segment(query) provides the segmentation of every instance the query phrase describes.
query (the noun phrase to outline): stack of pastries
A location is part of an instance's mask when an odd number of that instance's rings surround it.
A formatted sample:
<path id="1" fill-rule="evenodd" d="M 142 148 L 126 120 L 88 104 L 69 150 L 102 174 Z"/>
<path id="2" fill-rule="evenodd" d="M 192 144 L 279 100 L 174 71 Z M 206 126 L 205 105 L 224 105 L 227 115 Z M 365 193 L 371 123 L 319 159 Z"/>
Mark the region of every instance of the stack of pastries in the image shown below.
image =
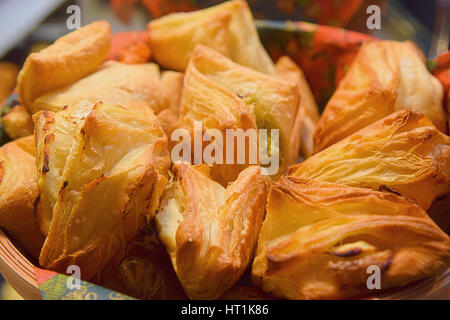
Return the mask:
<path id="1" fill-rule="evenodd" d="M 413 43 L 375 40 L 363 44 L 353 64 L 321 114 L 302 71 L 288 56 L 273 63 L 261 44 L 247 2 L 236 0 L 197 12 L 172 14 L 148 23 L 149 45 L 154 61 L 135 65 L 105 60 L 111 46 L 111 28 L 106 21 L 95 22 L 58 39 L 54 44 L 28 57 L 18 76 L 17 89 L 22 113 L 34 134 L 16 139 L 0 148 L 0 226 L 40 267 L 64 273 L 71 264 L 80 266 L 82 278 L 141 299 L 336 299 L 361 297 L 406 285 L 440 273 L 450 267 L 450 237 L 426 214 L 435 199 L 448 194 L 450 181 L 450 138 L 447 134 L 448 117 L 443 106 L 443 86 L 427 71 L 421 51 Z M 202 122 L 202 134 L 216 147 L 223 147 L 208 135 L 209 129 L 224 135 L 229 129 L 277 131 L 278 142 L 274 146 L 258 140 L 244 149 L 246 163 L 203 163 L 195 157 L 194 148 L 179 162 L 172 158 L 178 128 L 189 133 L 188 145 L 194 145 L 196 123 Z M 374 266 L 381 271 L 381 291 L 367 287 L 368 269 Z M 272 173 L 259 153 L 263 148 L 279 160 L 279 169 Z M 24 123 L 11 116 L 7 127 L 19 133 Z M 259 155 L 250 163 L 253 150 Z M 200 152 L 210 147 L 202 143 Z"/>

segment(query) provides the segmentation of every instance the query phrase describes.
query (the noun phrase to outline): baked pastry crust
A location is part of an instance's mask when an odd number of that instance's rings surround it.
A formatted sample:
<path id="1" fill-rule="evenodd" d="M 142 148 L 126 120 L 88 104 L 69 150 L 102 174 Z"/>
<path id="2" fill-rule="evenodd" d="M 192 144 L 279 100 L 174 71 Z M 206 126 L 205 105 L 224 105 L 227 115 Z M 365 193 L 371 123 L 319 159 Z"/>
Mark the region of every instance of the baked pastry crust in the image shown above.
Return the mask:
<path id="1" fill-rule="evenodd" d="M 252 268 L 253 283 L 276 296 L 292 299 L 338 299 L 359 297 L 370 292 L 366 284 L 371 273 L 367 272 L 369 266 L 377 265 L 381 273 L 381 289 L 385 290 L 394 287 L 401 286 L 432 275 L 450 265 L 450 240 L 447 234 L 440 230 L 421 208 L 399 196 L 370 190 L 288 176 L 284 176 L 277 182 L 272 183 L 267 202 L 267 214 L 260 233 L 257 252 Z"/>
<path id="2" fill-rule="evenodd" d="M 19 104 L 13 107 L 7 114 L 3 115 L 1 119 L 4 129 L 8 136 L 12 139 L 16 139 L 28 136 L 33 135 L 34 129 L 34 125 L 31 116 L 26 108 Z"/>
<path id="3" fill-rule="evenodd" d="M 33 105 L 35 110 L 43 110 L 58 111 L 62 109 L 67 105 L 75 104 L 80 101 L 88 101 L 94 104 L 100 101 L 105 103 L 122 104 L 132 103 L 142 101 L 146 102 L 156 114 L 169 106 L 160 78 L 159 67 L 153 63 L 131 65 L 113 61 L 107 61 L 101 65 L 97 71 L 78 81 L 66 87 L 51 92 L 40 97 L 34 101 Z"/>
<path id="4" fill-rule="evenodd" d="M 30 135 L 30 136 L 25 137 L 14 140 L 13 143 L 35 158 L 36 156 L 36 147 L 34 135 Z"/>
<path id="5" fill-rule="evenodd" d="M 36 130 L 38 181 L 40 197 L 36 204 L 36 215 L 43 233 L 47 235 L 39 260 L 41 267 L 63 272 L 68 265 L 75 264 L 81 268 L 83 278 L 88 279 L 99 272 L 105 265 L 122 257 L 129 241 L 134 238 L 145 222 L 147 215 L 150 219 L 155 213 L 159 205 L 159 199 L 168 180 L 167 171 L 170 165 L 167 147 L 167 139 L 150 108 L 145 104 L 129 104 L 125 106 L 100 103 L 93 105 L 88 102 L 71 106 L 57 113 L 42 111 L 36 114 Z"/>
<path id="6" fill-rule="evenodd" d="M 0 148 L 0 227 L 4 229 L 18 244 L 34 257 L 37 258 L 43 243 L 43 238 L 35 221 L 33 214 L 33 205 L 38 195 L 37 178 L 34 156 L 29 153 L 22 148 L 22 143 L 25 139 L 19 139 L 19 144 L 15 142 L 11 142 L 6 144 Z M 30 141 L 34 143 L 33 136 L 25 140 Z"/>
<path id="7" fill-rule="evenodd" d="M 30 54 L 26 60 L 24 65 L 19 74 L 17 88 L 21 103 L 33 114 L 38 111 L 33 105 L 33 101 L 40 96 L 53 90 L 67 86 L 95 71 L 98 67 L 105 59 L 110 48 L 111 40 L 111 28 L 108 22 L 104 20 L 100 20 L 83 27 L 60 38 L 53 44 L 39 52 Z"/>
<path id="8" fill-rule="evenodd" d="M 425 57 L 418 47 L 411 42 L 381 41 L 371 41 L 362 45 L 350 69 L 329 101 L 318 123 L 314 137 L 315 153 L 333 144 L 354 133 L 360 129 L 386 116 L 395 111 L 408 108 L 425 114 L 434 124 L 438 129 L 445 133 L 447 117 L 442 105 L 443 97 L 443 88 L 439 81 L 427 71 L 425 64 Z"/>
<path id="9" fill-rule="evenodd" d="M 0 61 L 0 103 L 7 99 L 13 90 L 15 86 L 18 72 L 19 72 L 18 66 L 14 63 L 6 61 Z"/>
<path id="10" fill-rule="evenodd" d="M 180 162 L 174 165 L 175 178 L 171 187 L 166 190 L 161 201 L 161 207 L 155 219 L 159 237 L 164 244 L 172 260 L 172 264 L 187 295 L 192 299 L 215 299 L 235 284 L 247 267 L 253 255 L 261 223 L 263 219 L 265 200 L 268 188 L 268 184 L 265 177 L 261 173 L 261 167 L 251 166 L 240 173 L 236 181 L 232 182 L 226 189 L 210 178 L 208 166 L 202 164 L 194 166 Z"/>
<path id="11" fill-rule="evenodd" d="M 297 121 L 300 97 L 296 84 L 258 72 L 250 68 L 238 65 L 219 53 L 208 47 L 199 44 L 195 49 L 187 71 L 187 78 L 191 73 L 207 79 L 209 88 L 205 87 L 205 91 L 213 87 L 225 91 L 230 95 L 234 96 L 234 100 L 240 100 L 239 105 L 246 104 L 245 109 L 253 112 L 257 129 L 268 129 L 267 136 L 271 136 L 271 129 L 279 129 L 279 143 L 278 150 L 274 149 L 270 151 L 279 154 L 279 172 L 273 176 L 279 177 L 286 169 L 290 165 L 297 162 L 299 150 L 301 125 L 302 121 Z M 191 103 L 187 101 L 183 94 L 182 109 L 182 118 L 190 112 Z M 220 103 L 212 99 L 208 101 L 210 108 L 219 108 Z M 227 119 L 217 118 L 216 124 L 227 123 Z M 206 111 L 198 119 L 211 117 Z M 237 126 L 245 130 L 249 127 Z M 211 128 L 224 128 L 221 125 Z M 191 89 L 186 86 L 185 90 Z"/>
<path id="12" fill-rule="evenodd" d="M 187 297 L 183 290 L 174 270 L 169 256 L 164 246 L 158 239 L 151 225 L 147 225 L 142 229 L 137 237 L 128 244 L 124 258 L 118 263 L 112 263 L 103 269 L 98 279 L 95 283 L 138 299 L 151 300 L 186 300 Z"/>
<path id="13" fill-rule="evenodd" d="M 257 130 L 256 120 L 253 111 L 253 105 L 248 105 L 236 95 L 206 76 L 198 69 L 197 62 L 197 49 L 192 59 L 186 72 L 181 104 L 179 123 L 181 127 L 189 131 L 192 143 L 197 133 L 194 130 L 196 121 L 201 122 L 203 131 L 201 136 L 204 136 L 207 130 L 219 130 L 223 138 L 223 144 L 222 146 L 212 141 L 208 143 L 222 149 L 226 151 L 226 130 L 230 129 L 234 130 L 241 129 L 245 131 L 249 129 Z M 225 186 L 230 182 L 235 180 L 240 172 L 248 166 L 248 160 L 243 164 L 226 164 L 225 151 L 223 151 L 223 164 L 214 164 L 211 170 L 211 174 L 214 180 Z M 249 159 L 249 150 L 257 150 L 257 142 L 252 140 L 246 144 L 245 159 Z M 191 163 L 199 163 L 200 161 L 194 158 L 192 153 Z M 237 142 L 235 145 L 235 155 L 243 150 L 237 150 Z M 201 47 L 210 52 L 214 51 L 205 47 Z M 194 153 L 194 146 L 190 149 Z"/>
<path id="14" fill-rule="evenodd" d="M 152 54 L 158 63 L 167 68 L 182 71 L 186 69 L 196 44 L 204 44 L 227 56 L 235 62 L 269 74 L 276 74 L 273 63 L 260 42 L 259 37 L 253 22 L 253 18 L 247 3 L 243 1 L 229 1 L 213 7 L 189 13 L 174 13 L 152 21 L 148 24 L 149 38 Z"/>
<path id="15" fill-rule="evenodd" d="M 302 118 L 300 109 L 296 118 L 296 124 L 293 131 L 294 133 L 301 129 L 300 142 L 299 140 L 301 154 L 306 158 L 312 155 L 314 147 L 313 137 L 317 121 L 319 120 L 319 113 L 317 105 L 307 81 L 302 70 L 287 56 L 283 56 L 275 64 L 277 74 L 282 78 L 293 83 L 297 84 L 301 99 L 298 107 L 304 109 L 304 115 Z"/>
<path id="16" fill-rule="evenodd" d="M 298 177 L 343 184 L 351 186 L 398 193 L 410 199 L 420 205 L 424 210 L 428 209 L 435 198 L 448 192 L 448 186 L 450 182 L 450 137 L 440 132 L 423 114 L 410 110 L 402 110 L 392 114 L 385 118 L 376 122 L 339 142 L 312 156 L 302 163 L 293 166 L 289 169 L 289 173 Z"/>
<path id="17" fill-rule="evenodd" d="M 179 120 L 181 104 L 181 101 L 184 83 L 184 73 L 172 71 L 164 71 L 161 76 L 161 82 L 165 93 L 166 99 L 168 103 L 168 107 L 159 112 L 157 116 L 161 126 L 165 132 L 168 137 L 170 137 L 173 131 L 179 127 L 180 127 Z M 171 143 L 171 139 L 169 142 L 169 149 L 172 149 Z"/>

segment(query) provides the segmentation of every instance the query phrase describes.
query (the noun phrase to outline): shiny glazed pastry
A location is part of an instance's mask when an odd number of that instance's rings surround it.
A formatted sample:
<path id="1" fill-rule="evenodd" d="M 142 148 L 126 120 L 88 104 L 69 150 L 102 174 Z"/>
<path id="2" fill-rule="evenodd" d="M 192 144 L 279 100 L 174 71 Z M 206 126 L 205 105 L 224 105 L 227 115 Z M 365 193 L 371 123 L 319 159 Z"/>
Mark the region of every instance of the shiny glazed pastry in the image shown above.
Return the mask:
<path id="1" fill-rule="evenodd" d="M 148 223 L 139 233 L 137 237 L 128 244 L 125 255 L 119 262 L 112 263 L 105 267 L 100 274 L 98 279 L 95 283 L 102 286 L 138 299 L 151 300 L 186 300 L 187 297 L 183 290 L 174 270 L 169 256 L 164 246 L 158 239 L 152 226 Z"/>
<path id="2" fill-rule="evenodd" d="M 367 271 L 369 266 L 376 266 L 380 273 L 380 283 L 383 290 L 407 284 L 432 275 L 450 266 L 450 240 L 447 234 L 440 230 L 422 209 L 400 196 L 364 189 L 288 176 L 283 176 L 279 181 L 272 184 L 267 201 L 267 214 L 260 233 L 257 252 L 252 268 L 253 283 L 265 291 L 279 297 L 291 299 L 338 299 L 359 297 L 371 293 L 367 286 L 368 277 L 373 274 Z"/>
<path id="3" fill-rule="evenodd" d="M 141 236 L 130 244 L 124 259 L 119 263 L 119 273 L 122 280 L 130 290 L 131 295 L 139 299 L 154 300 L 186 300 L 187 298 L 173 269 L 170 258 L 167 253 L 164 247 L 159 241 L 155 235 L 145 234 L 147 235 Z"/>
<path id="4" fill-rule="evenodd" d="M 30 154 L 28 148 L 31 143 L 34 148 L 34 138 L 31 136 L 26 138 L 17 140 L 6 144 L 0 148 L 0 227 L 6 231 L 23 248 L 34 257 L 38 257 L 43 242 L 43 238 L 35 221 L 33 214 L 33 205 L 38 195 L 37 180 L 34 155 Z"/>
<path id="5" fill-rule="evenodd" d="M 179 127 L 179 119 L 181 103 L 184 81 L 184 73 L 172 71 L 164 71 L 161 76 L 161 80 L 164 90 L 168 104 L 168 107 L 159 112 L 157 116 L 161 126 L 165 132 L 168 137 L 171 137 L 171 133 L 177 128 Z M 171 141 L 169 138 L 169 149 L 171 149 Z"/>
<path id="6" fill-rule="evenodd" d="M 7 99 L 15 87 L 17 75 L 19 71 L 18 66 L 14 63 L 6 61 L 0 61 L 0 103 Z"/>
<path id="7" fill-rule="evenodd" d="M 382 191 L 398 193 L 420 205 L 424 210 L 428 209 L 435 198 L 448 192 L 448 186 L 450 182 L 450 137 L 440 132 L 423 114 L 409 110 L 403 110 L 392 114 L 385 118 L 376 122 L 345 139 L 314 155 L 305 161 L 290 168 L 288 173 L 299 177 L 348 185 Z"/>
<path id="8" fill-rule="evenodd" d="M 2 116 L 1 120 L 4 129 L 8 136 L 12 139 L 16 139 L 33 135 L 34 130 L 34 126 L 33 121 L 31 116 L 26 108 L 19 104 L 11 108 L 7 113 Z"/>
<path id="9" fill-rule="evenodd" d="M 86 100 L 94 104 L 99 101 L 106 103 L 123 104 L 141 101 L 147 102 L 156 114 L 169 106 L 164 92 L 160 77 L 159 67 L 153 63 L 131 65 L 113 61 L 106 61 L 95 72 L 66 87 L 50 92 L 40 97 L 34 101 L 33 106 L 35 110 L 42 110 L 59 111 L 65 106 Z"/>
<path id="10" fill-rule="evenodd" d="M 424 113 L 434 124 L 438 129 L 445 133 L 447 117 L 442 106 L 443 96 L 443 88 L 439 81 L 429 73 L 425 65 L 425 57 L 413 42 L 379 41 L 371 41 L 362 45 L 349 71 L 341 82 L 326 106 L 317 125 L 316 131 L 314 135 L 315 153 L 333 144 L 354 133 L 360 129 L 396 111 L 407 108 Z"/>
<path id="11" fill-rule="evenodd" d="M 150 107 L 145 104 L 130 104 L 125 106 L 101 103 L 93 104 L 88 102 L 70 106 L 57 113 L 42 111 L 36 114 L 36 132 L 39 199 L 36 203 L 36 215 L 42 232 L 47 236 L 39 258 L 40 266 L 64 273 L 68 265 L 75 264 L 81 268 L 83 278 L 88 279 L 99 272 L 108 262 L 121 258 L 129 241 L 135 237 L 145 222 L 146 216 L 152 217 L 159 205 L 159 199 L 168 180 L 167 171 L 170 165 L 167 147 L 167 139 Z"/>
<path id="12" fill-rule="evenodd" d="M 299 152 L 301 128 L 302 124 L 299 111 L 300 96 L 296 84 L 258 72 L 250 68 L 239 65 L 212 49 L 202 45 L 198 45 L 194 52 L 187 71 L 188 78 L 192 69 L 198 77 L 205 77 L 216 85 L 237 97 L 253 112 L 257 129 L 267 129 L 267 137 L 272 135 L 271 129 L 279 129 L 279 146 L 275 146 L 270 152 L 279 153 L 279 170 L 273 176 L 280 176 L 288 166 L 296 162 Z M 191 113 L 192 104 L 185 100 L 183 95 L 181 114 L 183 123 L 185 117 Z M 220 108 L 220 103 L 211 99 L 207 102 L 211 108 Z M 209 113 L 203 112 L 197 119 L 209 118 Z M 227 119 L 223 115 L 216 120 L 227 124 Z M 245 127 L 240 127 L 245 130 Z"/>
<path id="13" fill-rule="evenodd" d="M 303 118 L 299 116 L 297 119 L 303 119 L 302 127 L 300 137 L 300 142 L 301 154 L 306 158 L 310 156 L 313 152 L 314 146 L 313 137 L 317 121 L 319 120 L 319 111 L 314 97 L 302 70 L 287 56 L 283 56 L 275 64 L 277 74 L 282 78 L 293 83 L 297 84 L 300 94 L 300 107 L 298 108 L 304 109 L 305 114 Z M 301 110 L 297 111 L 301 113 Z"/>
<path id="14" fill-rule="evenodd" d="M 273 63 L 260 42 L 257 31 L 253 23 L 253 18 L 247 3 L 243 1 L 229 1 L 213 7 L 188 13 L 174 13 L 152 21 L 148 24 L 149 38 L 152 53 L 156 61 L 166 68 L 182 71 L 186 69 L 196 44 L 204 44 L 227 56 L 235 62 L 269 74 L 276 74 Z"/>
<path id="15" fill-rule="evenodd" d="M 194 142 L 196 135 L 203 137 L 208 130 L 215 132 L 218 130 L 223 140 L 223 144 L 213 141 L 207 143 L 218 150 L 217 159 L 222 151 L 222 158 L 226 158 L 226 129 L 232 129 L 234 130 L 241 129 L 245 131 L 249 129 L 257 130 L 255 116 L 253 112 L 253 105 L 248 105 L 235 94 L 229 91 L 202 73 L 197 67 L 195 54 L 186 72 L 182 96 L 179 123 L 181 127 L 188 130 L 190 136 L 187 140 L 187 144 L 191 145 L 190 152 L 185 155 L 183 150 L 183 159 L 188 162 L 193 163 L 200 160 L 194 158 L 195 149 Z M 234 164 L 226 164 L 226 159 L 221 160 L 223 164 L 214 164 L 211 170 L 212 178 L 225 186 L 230 182 L 235 180 L 240 172 L 247 167 L 250 161 L 249 154 L 250 150 L 257 150 L 258 146 L 256 141 L 249 141 L 245 150 L 237 150 L 237 142 L 235 145 L 234 154 L 241 152 L 245 154 L 246 159 L 249 159 L 246 163 L 239 164 L 236 160 Z M 196 123 L 201 125 L 202 132 L 195 127 Z M 177 149 L 172 149 L 172 153 L 181 154 Z M 178 136 L 174 135 L 171 140 L 178 141 Z M 203 152 L 207 146 L 205 144 Z M 254 165 L 259 160 L 256 159 Z M 203 162 L 207 164 L 212 163 Z M 212 136 L 212 134 L 206 136 Z"/>
<path id="16" fill-rule="evenodd" d="M 108 22 L 104 20 L 100 20 L 83 27 L 60 38 L 53 44 L 39 52 L 30 54 L 26 60 L 24 65 L 19 75 L 17 89 L 21 102 L 32 114 L 38 111 L 32 104 L 35 99 L 44 94 L 59 88 L 69 85 L 95 71 L 98 67 L 105 59 L 110 48 L 111 40 L 111 28 Z"/>
<path id="17" fill-rule="evenodd" d="M 219 297 L 228 289 L 232 287 L 246 269 L 253 255 L 259 231 L 264 215 L 265 200 L 268 189 L 268 184 L 265 177 L 261 173 L 261 167 L 251 166 L 240 173 L 236 181 L 232 182 L 226 189 L 210 178 L 208 165 L 193 165 L 180 162 L 174 165 L 175 177 L 173 183 L 165 192 L 161 201 L 161 207 L 156 216 L 156 224 L 160 240 L 164 243 L 169 254 L 178 277 L 187 295 L 192 299 L 214 299 Z"/>

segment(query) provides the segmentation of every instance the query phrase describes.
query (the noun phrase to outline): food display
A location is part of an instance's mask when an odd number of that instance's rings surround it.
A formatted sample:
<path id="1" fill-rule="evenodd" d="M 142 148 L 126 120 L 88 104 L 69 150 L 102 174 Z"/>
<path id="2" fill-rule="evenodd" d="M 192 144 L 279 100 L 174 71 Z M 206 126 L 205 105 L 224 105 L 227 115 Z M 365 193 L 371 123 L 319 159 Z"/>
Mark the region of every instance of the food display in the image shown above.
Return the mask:
<path id="1" fill-rule="evenodd" d="M 149 21 L 147 30 L 134 35 L 131 46 L 121 45 L 123 34 L 114 35 L 107 20 L 99 20 L 68 33 L 43 50 L 29 54 L 17 76 L 17 97 L 8 101 L 10 109 L 2 117 L 2 127 L 11 140 L 0 148 L 0 227 L 36 269 L 64 274 L 75 265 L 81 272 L 81 279 L 137 299 L 348 299 L 373 297 L 390 290 L 404 290 L 408 285 L 440 276 L 450 269 L 450 237 L 428 214 L 432 204 L 450 192 L 450 156 L 449 117 L 445 106 L 446 86 L 427 69 L 423 52 L 412 42 L 364 38 L 351 64 L 321 113 L 306 75 L 293 56 L 283 55 L 273 61 L 262 44 L 247 1 L 231 0 L 209 8 L 185 13 L 174 13 Z M 369 270 L 379 270 L 381 287 L 374 291 L 368 284 Z M 441 212 L 450 219 L 448 196 Z"/>

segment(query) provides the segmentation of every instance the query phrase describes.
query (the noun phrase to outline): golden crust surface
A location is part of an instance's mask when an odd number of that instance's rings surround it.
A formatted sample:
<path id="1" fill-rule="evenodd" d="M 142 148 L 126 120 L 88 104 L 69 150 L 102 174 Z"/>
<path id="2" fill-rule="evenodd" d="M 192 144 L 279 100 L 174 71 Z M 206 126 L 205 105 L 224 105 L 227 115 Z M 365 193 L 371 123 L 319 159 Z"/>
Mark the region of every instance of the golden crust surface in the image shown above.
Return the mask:
<path id="1" fill-rule="evenodd" d="M 267 202 L 267 214 L 260 233 L 257 252 L 252 268 L 253 283 L 275 296 L 293 299 L 338 299 L 359 297 L 370 292 L 366 284 L 368 277 L 367 268 L 373 264 L 380 269 L 381 290 L 404 285 L 429 276 L 446 268 L 450 262 L 450 238 L 438 228 L 422 209 L 399 196 L 370 190 L 288 176 L 284 176 L 277 182 L 272 183 Z"/>
<path id="2" fill-rule="evenodd" d="M 177 13 L 168 15 L 150 22 L 148 26 L 150 46 L 155 59 L 158 63 L 167 68 L 182 71 L 186 69 L 196 44 L 203 44 L 212 48 L 238 63 L 269 74 L 276 74 L 273 63 L 261 44 L 255 27 L 253 23 L 253 18 L 246 1 L 237 1 L 229 1 L 213 7 L 188 13 Z"/>
<path id="3" fill-rule="evenodd" d="M 301 122 L 296 121 L 299 111 L 300 96 L 296 84 L 258 72 L 250 68 L 239 65 L 212 49 L 202 45 L 198 45 L 194 52 L 188 68 L 187 77 L 192 74 L 205 79 L 205 91 L 211 88 L 219 88 L 236 101 L 241 100 L 237 106 L 243 105 L 247 106 L 238 108 L 252 111 L 258 129 L 267 129 L 267 134 L 270 138 L 272 128 L 279 130 L 279 144 L 271 152 L 278 153 L 279 157 L 280 168 L 275 176 L 280 176 L 288 166 L 296 162 L 298 157 L 300 140 Z M 214 122 L 216 126 L 211 128 L 224 128 L 223 123 L 228 121 L 222 113 Z M 182 110 L 182 117 L 188 112 L 191 105 L 185 101 L 185 95 L 183 95 Z M 207 102 L 213 110 L 221 107 L 221 103 L 212 99 Z M 203 112 L 202 117 L 208 120 L 210 112 Z M 249 127 L 238 126 L 245 130 Z M 186 86 L 185 90 L 193 89 Z"/>
<path id="4" fill-rule="evenodd" d="M 363 44 L 349 71 L 341 82 L 326 106 L 317 125 L 314 137 L 314 147 L 316 153 L 354 133 L 360 129 L 396 111 L 409 108 L 425 114 L 439 130 L 446 133 L 446 125 L 447 117 L 442 106 L 443 92 L 442 86 L 436 78 L 430 74 L 426 68 L 423 53 L 412 42 L 380 41 L 372 41 Z"/>
<path id="5" fill-rule="evenodd" d="M 410 199 L 420 205 L 424 210 L 428 209 L 435 198 L 448 192 L 448 186 L 450 182 L 450 137 L 440 132 L 423 114 L 410 110 L 403 110 L 394 113 L 380 120 L 320 152 L 312 156 L 302 163 L 292 166 L 289 170 L 290 174 L 300 177 L 383 191 L 396 192 Z"/>
<path id="6" fill-rule="evenodd" d="M 198 68 L 197 62 L 195 54 L 189 65 L 185 77 L 181 105 L 179 122 L 181 127 L 189 131 L 192 142 L 192 163 L 197 163 L 198 159 L 193 159 L 194 152 L 195 152 L 193 143 L 196 134 L 195 127 L 195 122 L 201 122 L 203 132 L 200 133 L 204 136 L 207 130 L 217 130 L 221 135 L 223 142 L 222 146 L 218 143 L 209 143 L 223 153 L 225 159 L 226 142 L 226 130 L 231 129 L 236 130 L 240 129 L 247 131 L 248 129 L 257 130 L 256 120 L 253 111 L 253 105 L 248 105 L 236 95 L 206 76 Z M 224 158 L 222 164 L 214 164 L 211 171 L 214 180 L 219 182 L 225 186 L 231 181 L 234 181 L 242 170 L 248 166 L 249 160 L 244 164 L 227 164 Z M 250 150 L 257 150 L 257 142 L 253 140 L 246 144 L 245 155 L 248 160 Z M 243 151 L 239 149 L 235 154 Z M 237 150 L 237 142 L 234 149 Z"/>
<path id="7" fill-rule="evenodd" d="M 43 238 L 35 221 L 33 214 L 34 210 L 33 206 L 38 194 L 36 169 L 34 156 L 25 151 L 20 144 L 14 142 L 6 144 L 0 148 L 0 226 L 19 243 L 22 248 L 25 248 L 28 253 L 37 259 L 43 242 Z"/>
<path id="8" fill-rule="evenodd" d="M 88 101 L 94 104 L 99 101 L 106 103 L 123 104 L 138 102 L 143 101 L 149 104 L 153 111 L 157 113 L 168 107 L 168 102 L 161 82 L 159 78 L 160 75 L 158 66 L 152 63 L 131 65 L 113 61 L 107 61 L 101 65 L 97 71 L 64 88 L 58 89 L 42 96 L 35 100 L 33 104 L 35 110 L 43 110 L 58 111 L 62 109 L 67 105 L 74 104 L 80 101 Z"/>
<path id="9" fill-rule="evenodd" d="M 161 81 L 164 91 L 168 105 L 168 107 L 159 112 L 157 116 L 161 126 L 165 132 L 168 137 L 170 137 L 173 131 L 180 126 L 179 122 L 181 103 L 183 89 L 184 83 L 184 73 L 172 71 L 164 71 L 161 76 Z M 172 147 L 170 139 L 169 144 L 169 151 Z"/>
<path id="10" fill-rule="evenodd" d="M 292 137 L 296 137 L 296 132 L 301 131 L 299 143 L 301 154 L 306 158 L 312 155 L 314 147 L 313 137 L 317 121 L 319 120 L 319 111 L 313 95 L 302 70 L 287 56 L 283 56 L 277 61 L 275 66 L 277 73 L 280 77 L 297 85 L 301 98 L 299 108 L 304 109 L 304 115 L 302 118 L 302 111 L 298 110 L 293 131 Z"/>
<path id="11" fill-rule="evenodd" d="M 180 162 L 175 165 L 175 179 L 172 185 L 165 193 L 161 202 L 161 208 L 156 217 L 156 223 L 159 237 L 164 244 L 171 257 L 173 266 L 186 293 L 191 299 L 216 299 L 235 284 L 247 267 L 253 254 L 264 213 L 265 198 L 268 190 L 268 184 L 265 177 L 261 173 L 261 167 L 251 166 L 240 173 L 236 181 L 232 182 L 226 189 L 209 177 L 209 168 L 205 165 L 198 165 L 194 166 Z"/>
<path id="12" fill-rule="evenodd" d="M 83 27 L 60 38 L 53 44 L 39 52 L 30 54 L 26 60 L 24 65 L 19 74 L 17 89 L 21 102 L 32 114 L 38 111 L 33 105 L 33 101 L 40 96 L 53 90 L 67 86 L 95 71 L 98 67 L 105 59 L 110 48 L 111 40 L 111 28 L 108 22 L 104 20 L 100 20 Z"/>
<path id="13" fill-rule="evenodd" d="M 19 71 L 18 66 L 14 63 L 6 61 L 0 61 L 0 103 L 7 99 L 15 87 L 17 75 Z"/>
<path id="14" fill-rule="evenodd" d="M 12 139 L 16 139 L 32 135 L 34 131 L 34 125 L 31 116 L 26 108 L 21 105 L 16 105 L 6 114 L 1 119 L 4 129 L 8 136 Z"/>
<path id="15" fill-rule="evenodd" d="M 159 205 L 159 199 L 168 180 L 167 171 L 170 165 L 167 147 L 167 139 L 148 105 L 144 104 L 130 104 L 126 106 L 87 102 L 71 106 L 60 112 L 42 111 L 36 114 L 36 128 L 38 183 L 40 195 L 37 205 L 37 215 L 43 233 L 47 235 L 39 260 L 42 267 L 63 272 L 68 265 L 74 264 L 81 267 L 83 279 L 89 279 L 110 262 L 121 258 L 129 241 L 137 235 L 147 216 L 152 217 Z"/>

